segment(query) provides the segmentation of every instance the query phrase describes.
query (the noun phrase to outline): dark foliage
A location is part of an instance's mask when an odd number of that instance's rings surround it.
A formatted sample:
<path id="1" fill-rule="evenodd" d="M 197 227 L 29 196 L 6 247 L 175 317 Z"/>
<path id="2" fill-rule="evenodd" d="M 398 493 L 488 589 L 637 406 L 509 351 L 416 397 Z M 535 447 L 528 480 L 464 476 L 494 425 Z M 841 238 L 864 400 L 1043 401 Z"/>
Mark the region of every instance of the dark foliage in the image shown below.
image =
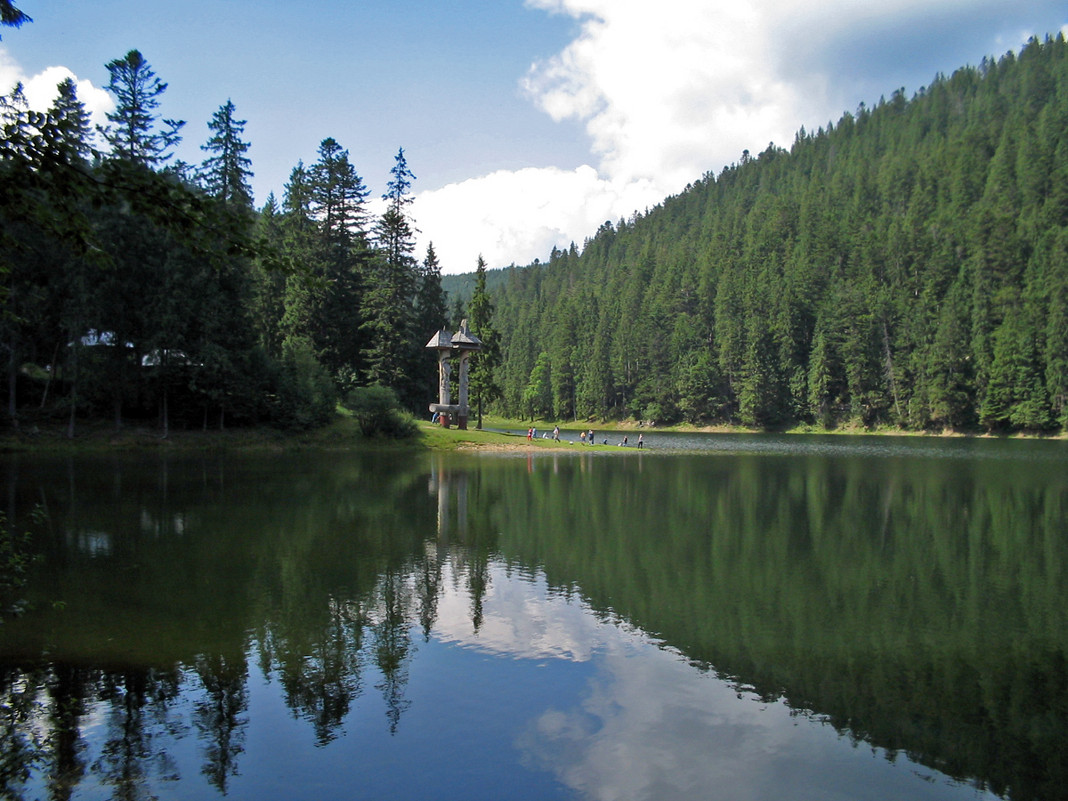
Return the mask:
<path id="1" fill-rule="evenodd" d="M 558 418 L 632 417 L 666 423 L 726 421 L 767 428 L 796 423 L 886 425 L 915 429 L 980 427 L 994 431 L 1050 431 L 1068 424 L 1068 333 L 1068 44 L 1060 37 L 1029 43 L 1020 53 L 940 77 L 908 101 L 900 91 L 813 134 L 801 129 L 789 151 L 772 145 L 761 154 L 704 177 L 643 215 L 605 224 L 579 249 L 554 250 L 548 262 L 503 272 L 508 281 L 494 295 L 502 338 L 501 411 L 514 416 L 529 412 L 534 380 L 550 375 L 552 415 Z"/>

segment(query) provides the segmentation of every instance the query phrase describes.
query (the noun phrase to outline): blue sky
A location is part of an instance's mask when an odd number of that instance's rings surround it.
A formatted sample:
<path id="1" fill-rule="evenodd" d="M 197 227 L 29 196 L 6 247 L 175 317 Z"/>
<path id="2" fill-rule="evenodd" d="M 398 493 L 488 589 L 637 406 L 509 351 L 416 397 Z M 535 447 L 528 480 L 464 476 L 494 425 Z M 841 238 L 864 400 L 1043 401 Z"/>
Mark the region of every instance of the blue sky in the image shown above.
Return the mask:
<path id="1" fill-rule="evenodd" d="M 35 20 L 18 30 L 0 30 L 0 92 L 21 80 L 31 89 L 31 101 L 47 107 L 54 85 L 69 73 L 79 81 L 79 96 L 101 115 L 107 106 L 105 63 L 138 48 L 169 87 L 161 102 L 162 115 L 187 121 L 178 158 L 199 163 L 211 114 L 231 98 L 250 142 L 257 205 L 272 191 L 279 197 L 296 162 L 314 163 L 319 142 L 328 135 L 340 141 L 374 196 L 382 194 L 398 147 L 403 147 L 414 174 L 420 255 L 432 239 L 445 272 L 470 272 L 481 253 L 492 268 L 546 257 L 554 245 L 580 244 L 602 223 L 645 210 L 709 171 L 717 173 L 747 149 L 758 153 L 771 142 L 788 147 L 802 124 L 811 130 L 903 86 L 908 97 L 939 73 L 1018 49 L 1029 36 L 1055 34 L 1068 26 L 1068 8 L 1062 0 L 750 0 L 461 0 L 332 0 L 299 4 L 245 0 L 192 0 L 178 5 L 151 0 L 21 1 L 16 4 Z"/>

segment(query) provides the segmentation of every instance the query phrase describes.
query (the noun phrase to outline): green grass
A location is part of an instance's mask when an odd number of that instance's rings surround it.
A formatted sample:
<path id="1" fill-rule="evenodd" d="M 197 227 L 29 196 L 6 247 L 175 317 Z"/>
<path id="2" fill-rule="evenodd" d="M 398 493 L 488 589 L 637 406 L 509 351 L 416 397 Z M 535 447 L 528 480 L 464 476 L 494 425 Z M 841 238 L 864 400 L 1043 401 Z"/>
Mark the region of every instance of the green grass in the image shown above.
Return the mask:
<path id="1" fill-rule="evenodd" d="M 522 438 L 511 435 L 488 431 L 471 429 L 463 430 L 452 428 L 446 429 L 439 425 L 421 420 L 418 424 L 419 430 L 419 439 L 424 446 L 436 450 L 454 450 L 463 444 L 486 445 L 504 445 L 513 446 L 522 442 Z"/>
<path id="2" fill-rule="evenodd" d="M 543 438 L 542 434 L 547 431 L 551 432 L 552 424 L 537 424 L 538 437 L 530 442 L 520 435 L 473 429 L 459 430 L 454 428 L 446 429 L 428 422 L 419 422 L 420 437 L 423 446 L 437 450 L 453 450 L 461 446 L 510 447 L 525 447 L 549 449 L 589 447 L 579 445 L 579 432 L 586 429 L 579 426 L 572 428 L 561 427 L 561 441 Z M 484 428 L 526 429 L 529 423 L 484 417 L 483 422 Z M 592 449 L 617 451 L 618 438 L 613 437 L 610 445 L 595 445 Z M 594 429 L 603 433 L 608 429 Z"/>

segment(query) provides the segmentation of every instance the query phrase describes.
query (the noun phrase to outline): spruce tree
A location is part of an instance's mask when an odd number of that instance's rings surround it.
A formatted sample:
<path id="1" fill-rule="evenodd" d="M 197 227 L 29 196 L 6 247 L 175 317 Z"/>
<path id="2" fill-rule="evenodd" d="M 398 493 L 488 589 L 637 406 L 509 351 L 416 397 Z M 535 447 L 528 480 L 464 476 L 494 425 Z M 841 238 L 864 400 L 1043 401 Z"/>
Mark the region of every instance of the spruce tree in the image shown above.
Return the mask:
<path id="1" fill-rule="evenodd" d="M 32 22 L 32 18 L 16 7 L 11 0 L 0 0 L 0 25 L 17 28 L 28 22 Z"/>
<path id="2" fill-rule="evenodd" d="M 160 81 L 138 50 L 130 50 L 124 58 L 111 61 L 106 65 L 109 75 L 109 83 L 106 88 L 115 97 L 116 109 L 106 115 L 112 124 L 101 131 L 114 157 L 151 168 L 156 168 L 164 164 L 173 155 L 169 152 L 181 139 L 179 132 L 185 121 L 162 119 L 163 128 L 157 128 L 158 116 L 155 112 L 160 103 L 160 98 L 167 88 L 167 84 Z"/>
<path id="3" fill-rule="evenodd" d="M 428 244 L 425 257 L 419 269 L 416 302 L 417 322 L 417 332 L 421 335 L 425 332 L 427 339 L 436 331 L 447 326 L 448 320 L 447 297 L 442 285 L 440 265 L 432 242 Z"/>
<path id="4" fill-rule="evenodd" d="M 286 215 L 295 219 L 299 227 L 304 227 L 311 218 L 311 191 L 308 172 L 301 160 L 291 171 L 289 181 L 285 184 L 282 205 L 282 212 Z"/>
<path id="5" fill-rule="evenodd" d="M 349 153 L 334 139 L 329 137 L 321 141 L 318 152 L 319 160 L 307 170 L 308 203 L 310 214 L 319 224 L 322 237 L 329 245 L 346 248 L 352 245 L 354 240 L 366 238 L 367 234 L 368 215 L 366 203 L 369 192 L 349 159 Z"/>
<path id="6" fill-rule="evenodd" d="M 68 404 L 67 437 L 73 438 L 79 398 L 79 354 L 82 338 L 89 327 L 95 311 L 92 292 L 94 265 L 92 261 L 75 251 L 62 262 L 59 284 L 62 289 L 59 313 L 60 329 L 69 345 L 67 367 L 69 393 Z M 56 98 L 48 113 L 53 123 L 53 147 L 63 161 L 85 167 L 92 153 L 92 130 L 89 113 L 78 98 L 74 82 L 69 77 L 58 85 Z M 88 229 L 88 221 L 77 211 L 65 216 L 74 226 L 82 219 Z"/>
<path id="7" fill-rule="evenodd" d="M 551 376 L 552 370 L 550 358 L 548 352 L 542 351 L 538 356 L 523 393 L 524 412 L 531 420 L 548 418 L 552 411 L 552 389 Z M 478 427 L 481 428 L 481 414 Z"/>
<path id="8" fill-rule="evenodd" d="M 48 113 L 51 122 L 52 140 L 53 147 L 66 161 L 88 161 L 92 152 L 92 130 L 89 113 L 77 95 L 76 87 L 72 79 L 67 78 L 58 84 L 56 98 Z"/>
<path id="9" fill-rule="evenodd" d="M 294 264 L 300 266 L 286 276 L 280 330 L 277 339 L 279 344 L 289 338 L 302 337 L 310 343 L 313 339 L 313 330 L 325 287 L 319 275 L 322 271 L 315 254 L 315 227 L 311 215 L 311 191 L 308 172 L 301 161 L 291 171 L 284 189 L 281 218 L 277 223 L 278 229 L 277 235 L 283 254 Z"/>
<path id="10" fill-rule="evenodd" d="M 253 281 L 250 311 L 259 344 L 267 354 L 276 359 L 280 357 L 283 336 L 282 321 L 285 310 L 285 292 L 287 277 L 283 271 L 258 261 L 252 265 Z M 273 192 L 268 195 L 257 221 L 260 233 L 276 252 L 284 252 L 283 216 Z"/>
<path id="11" fill-rule="evenodd" d="M 373 229 L 378 251 L 365 300 L 366 315 L 363 329 L 369 381 L 393 388 L 406 406 L 412 406 L 417 402 L 415 374 L 418 370 L 423 339 L 417 330 L 416 299 L 418 268 L 413 256 L 415 229 L 410 217 L 411 187 L 415 177 L 409 169 L 402 147 L 396 156 L 387 190 L 381 197 L 388 205 Z"/>
<path id="12" fill-rule="evenodd" d="M 245 155 L 251 145 L 241 139 L 246 121 L 234 119 L 235 105 L 229 100 L 216 111 L 208 125 L 212 135 L 206 144 L 201 146 L 201 150 L 211 154 L 203 163 L 201 169 L 201 179 L 207 193 L 225 205 L 246 208 L 252 208 L 252 192 L 249 184 L 251 160 Z"/>
<path id="13" fill-rule="evenodd" d="M 470 373 L 470 387 L 477 411 L 477 429 L 481 429 L 484 406 L 501 397 L 502 392 L 496 378 L 495 371 L 501 361 L 500 335 L 493 324 L 494 307 L 486 287 L 486 262 L 480 254 L 477 262 L 475 276 L 475 286 L 468 308 L 468 317 L 469 329 L 482 343 L 482 350 L 473 355 Z M 551 406 L 551 387 L 548 404 Z"/>
<path id="14" fill-rule="evenodd" d="M 413 369 L 418 377 L 415 383 L 417 394 L 416 402 L 423 398 L 433 398 L 437 396 L 438 379 L 436 370 L 427 370 L 426 365 L 426 357 L 423 345 L 437 331 L 448 327 L 448 314 L 446 293 L 442 287 L 440 265 L 432 243 L 429 243 L 423 262 L 418 268 L 415 307 L 414 340 L 414 362 Z"/>
<path id="15" fill-rule="evenodd" d="M 363 310 L 363 284 L 370 259 L 368 239 L 366 202 L 368 191 L 350 161 L 348 152 L 332 137 L 320 142 L 318 161 L 307 169 L 305 186 L 291 188 L 287 195 L 295 195 L 288 205 L 297 205 L 296 190 L 306 191 L 307 208 L 316 229 L 306 261 L 317 298 L 311 310 L 308 333 L 323 365 L 343 390 L 355 385 L 357 375 L 363 370 L 359 332 Z"/>

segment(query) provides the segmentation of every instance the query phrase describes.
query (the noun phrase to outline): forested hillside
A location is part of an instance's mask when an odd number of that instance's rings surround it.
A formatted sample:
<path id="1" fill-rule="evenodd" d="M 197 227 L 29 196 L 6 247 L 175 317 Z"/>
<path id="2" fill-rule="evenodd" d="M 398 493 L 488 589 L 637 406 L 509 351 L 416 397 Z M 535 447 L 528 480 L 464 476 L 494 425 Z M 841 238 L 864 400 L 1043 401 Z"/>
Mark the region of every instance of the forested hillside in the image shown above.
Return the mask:
<path id="1" fill-rule="evenodd" d="M 937 78 L 910 100 L 901 91 L 816 132 L 800 131 L 789 151 L 773 145 L 714 176 L 708 174 L 653 210 L 616 224 L 607 221 L 579 250 L 554 251 L 547 263 L 509 271 L 508 283 L 495 294 L 495 325 L 502 335 L 501 406 L 504 413 L 570 419 L 631 417 L 660 423 L 730 421 L 763 428 L 795 423 L 887 425 L 916 429 L 1054 430 L 1068 424 L 1068 44 L 1060 37 L 1031 42 L 1021 51 Z"/>

